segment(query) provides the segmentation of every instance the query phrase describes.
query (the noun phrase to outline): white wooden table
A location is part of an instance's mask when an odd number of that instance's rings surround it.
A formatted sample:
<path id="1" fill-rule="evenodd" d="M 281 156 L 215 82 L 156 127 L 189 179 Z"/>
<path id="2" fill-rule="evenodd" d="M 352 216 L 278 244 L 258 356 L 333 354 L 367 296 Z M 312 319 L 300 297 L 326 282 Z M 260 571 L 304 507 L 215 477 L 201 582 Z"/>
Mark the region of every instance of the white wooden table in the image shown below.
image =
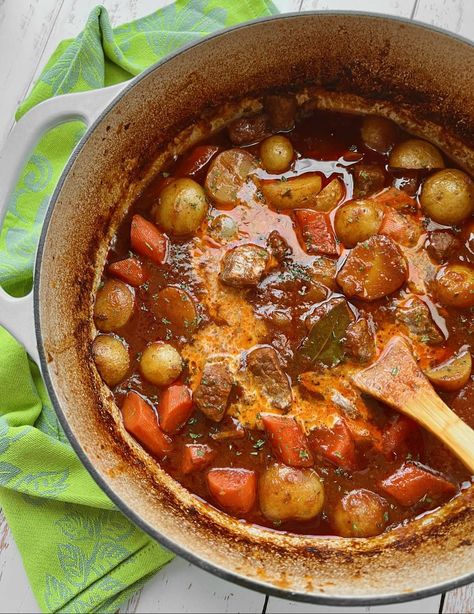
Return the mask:
<path id="1" fill-rule="evenodd" d="M 0 81 L 3 85 L 0 100 L 0 149 L 13 123 L 15 108 L 28 92 L 50 55 L 62 39 L 77 35 L 85 23 L 89 11 L 97 4 L 99 0 L 0 0 Z M 347 612 L 347 608 L 343 609 L 295 603 L 260 594 L 219 579 L 177 557 L 122 608 L 122 612 L 263 612 L 323 612 L 328 613 Z M 281 11 L 327 10 L 365 10 L 402 16 L 433 24 L 474 39 L 474 0 L 275 0 Z M 20 556 L 4 519 L 0 511 L 0 612 L 38 612 L 38 607 L 29 587 Z M 353 612 L 406 612 L 443 613 L 474 612 L 474 584 L 447 594 L 400 605 L 365 608 L 353 608 Z M 129 21 L 152 12 L 170 0 L 103 0 L 114 25 Z"/>

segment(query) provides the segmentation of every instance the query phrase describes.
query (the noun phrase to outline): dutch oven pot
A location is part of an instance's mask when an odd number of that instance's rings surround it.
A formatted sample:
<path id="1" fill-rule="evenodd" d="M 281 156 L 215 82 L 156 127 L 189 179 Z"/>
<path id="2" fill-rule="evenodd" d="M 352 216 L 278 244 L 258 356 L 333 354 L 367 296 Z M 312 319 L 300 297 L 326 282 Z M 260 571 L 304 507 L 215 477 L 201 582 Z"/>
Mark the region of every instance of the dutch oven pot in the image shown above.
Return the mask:
<path id="1" fill-rule="evenodd" d="M 116 96 L 85 134 L 64 171 L 50 203 L 37 254 L 33 294 L 19 301 L 0 294 L 0 319 L 39 361 L 48 389 L 64 429 L 81 460 L 107 494 L 130 519 L 157 540 L 204 569 L 244 585 L 284 597 L 329 604 L 354 605 L 400 601 L 436 593 L 474 580 L 474 549 L 471 544 L 474 522 L 473 487 L 439 510 L 381 536 L 367 539 L 322 538 L 283 534 L 239 522 L 198 500 L 172 479 L 125 433 L 111 393 L 101 380 L 91 359 L 90 342 L 95 333 L 92 315 L 94 297 L 110 241 L 126 209 L 143 185 L 168 157 L 242 109 L 235 101 L 246 95 L 251 106 L 265 88 L 313 85 L 312 95 L 318 107 L 386 114 L 413 133 L 428 137 L 474 174 L 474 47 L 467 41 L 416 23 L 367 14 L 303 13 L 256 21 L 219 33 L 184 49 L 140 75 L 117 94 L 117 88 L 53 99 L 33 109 L 15 128 L 1 164 L 12 182 L 37 130 L 74 117 L 89 120 L 112 94 Z"/>

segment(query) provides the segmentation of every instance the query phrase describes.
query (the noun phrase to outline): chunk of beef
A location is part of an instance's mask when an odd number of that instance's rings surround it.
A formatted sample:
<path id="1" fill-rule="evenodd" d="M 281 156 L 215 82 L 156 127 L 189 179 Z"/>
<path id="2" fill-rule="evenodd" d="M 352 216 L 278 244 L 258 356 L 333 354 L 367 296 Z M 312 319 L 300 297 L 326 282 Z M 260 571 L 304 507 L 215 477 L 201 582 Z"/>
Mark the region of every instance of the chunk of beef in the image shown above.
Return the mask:
<path id="1" fill-rule="evenodd" d="M 291 94 L 276 94 L 272 95 L 266 95 L 264 102 L 264 107 L 269 116 L 269 120 L 272 130 L 276 132 L 281 131 L 286 131 L 290 130 L 294 127 L 297 108 L 297 102 L 295 96 Z"/>
<path id="2" fill-rule="evenodd" d="M 396 316 L 398 320 L 406 325 L 411 333 L 420 339 L 420 341 L 429 345 L 436 345 L 443 342 L 444 338 L 440 330 L 433 320 L 428 307 L 418 296 L 411 296 L 399 302 L 396 309 Z"/>
<path id="3" fill-rule="evenodd" d="M 355 199 L 367 197 L 383 189 L 385 182 L 385 175 L 384 170 L 380 167 L 375 165 L 361 164 L 357 164 L 352 167 L 354 182 L 353 198 Z"/>
<path id="4" fill-rule="evenodd" d="M 444 262 L 457 250 L 461 247 L 461 243 L 457 237 L 449 230 L 435 230 L 430 232 L 428 242 L 426 247 L 429 254 L 433 259 L 440 263 Z"/>
<path id="5" fill-rule="evenodd" d="M 278 262 L 282 262 L 286 257 L 292 253 L 292 249 L 278 231 L 273 230 L 268 237 L 267 241 L 267 245 L 270 251 L 273 256 Z"/>
<path id="6" fill-rule="evenodd" d="M 239 146 L 258 142 L 270 134 L 269 130 L 267 126 L 267 116 L 263 114 L 259 114 L 251 117 L 244 117 L 234 120 L 228 127 L 228 131 L 229 137 L 232 143 Z"/>
<path id="7" fill-rule="evenodd" d="M 216 422 L 220 422 L 223 418 L 229 402 L 229 398 L 234 384 L 233 376 L 228 367 L 224 362 L 214 363 L 207 362 L 204 367 L 200 383 L 194 392 L 193 397 L 194 402 L 199 409 L 210 419 Z"/>
<path id="8" fill-rule="evenodd" d="M 375 354 L 375 339 L 373 327 L 367 318 L 361 318 L 356 321 L 351 322 L 346 330 L 345 347 L 348 354 L 358 362 L 365 363 L 373 359 Z"/>
<path id="9" fill-rule="evenodd" d="M 272 347 L 260 347 L 250 352 L 247 356 L 247 367 L 254 375 L 257 381 L 261 386 L 265 395 L 269 398 L 272 407 L 283 410 L 287 409 L 291 406 L 292 400 L 292 393 L 290 383 L 288 377 L 281 367 L 280 361 L 277 353 Z"/>
<path id="10" fill-rule="evenodd" d="M 219 274 L 219 278 L 223 284 L 235 287 L 255 286 L 261 278 L 265 270 L 269 257 L 268 252 L 260 246 L 250 244 L 240 245 L 226 252 L 221 263 L 221 270 Z"/>

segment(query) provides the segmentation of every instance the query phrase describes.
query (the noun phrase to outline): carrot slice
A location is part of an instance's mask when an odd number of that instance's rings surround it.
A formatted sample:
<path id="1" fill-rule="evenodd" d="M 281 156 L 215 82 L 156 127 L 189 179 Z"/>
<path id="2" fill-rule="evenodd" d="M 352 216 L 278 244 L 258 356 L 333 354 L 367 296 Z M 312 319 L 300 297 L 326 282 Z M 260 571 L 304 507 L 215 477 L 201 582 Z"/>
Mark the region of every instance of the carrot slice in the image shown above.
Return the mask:
<path id="1" fill-rule="evenodd" d="M 314 429 L 311 433 L 309 439 L 310 445 L 313 452 L 322 454 L 326 458 L 335 464 L 345 469 L 354 469 L 356 465 L 356 451 L 353 437 L 345 421 L 340 417 L 331 429 L 327 428 Z"/>
<path id="2" fill-rule="evenodd" d="M 320 211 L 296 210 L 295 214 L 298 225 L 300 229 L 307 253 L 332 256 L 338 256 L 339 252 L 336 241 L 328 214 Z"/>
<path id="3" fill-rule="evenodd" d="M 149 279 L 149 273 L 138 259 L 134 257 L 129 257 L 129 258 L 115 262 L 109 265 L 108 269 L 111 274 L 134 287 L 140 286 Z"/>
<path id="4" fill-rule="evenodd" d="M 401 414 L 396 416 L 395 420 L 391 422 L 383 433 L 382 440 L 382 453 L 388 458 L 397 458 L 405 455 L 409 447 L 410 441 L 416 442 L 418 450 L 421 443 L 421 433 L 419 427 L 414 421 L 403 415 Z"/>
<path id="5" fill-rule="evenodd" d="M 404 191 L 394 187 L 389 187 L 372 196 L 371 199 L 375 200 L 380 204 L 389 206 L 397 210 L 411 209 L 416 210 L 417 206 L 416 201 Z"/>
<path id="6" fill-rule="evenodd" d="M 264 427 L 268 434 L 273 449 L 275 453 L 284 464 L 296 467 L 309 467 L 313 465 L 313 457 L 309 448 L 306 436 L 297 422 L 292 417 L 266 413 L 261 415 Z"/>
<path id="7" fill-rule="evenodd" d="M 413 505 L 425 497 L 438 498 L 451 496 L 455 494 L 456 490 L 456 486 L 440 474 L 419 463 L 411 462 L 413 463 L 405 463 L 393 474 L 380 482 L 380 487 L 400 504 L 408 507 Z"/>
<path id="8" fill-rule="evenodd" d="M 191 393 L 188 387 L 182 384 L 173 384 L 164 390 L 161 397 L 160 403 L 158 407 L 159 421 L 161 429 L 167 433 L 175 433 L 181 428 L 190 417 L 192 412 L 192 400 Z"/>
<path id="9" fill-rule="evenodd" d="M 215 457 L 217 453 L 209 446 L 205 444 L 187 444 L 184 448 L 182 457 L 181 470 L 183 474 L 189 474 L 202 469 L 208 465 Z"/>
<path id="10" fill-rule="evenodd" d="M 192 177 L 204 169 L 219 150 L 219 147 L 215 145 L 201 145 L 196 147 L 178 163 L 177 169 L 175 171 L 175 175 L 178 177 L 188 176 Z"/>
<path id="11" fill-rule="evenodd" d="M 235 514 L 247 514 L 253 507 L 256 500 L 256 491 L 257 483 L 255 471 L 237 468 L 216 468 L 209 471 L 207 475 L 207 482 L 210 493 L 219 505 L 225 509 Z"/>
<path id="12" fill-rule="evenodd" d="M 398 243 L 405 246 L 412 246 L 416 244 L 419 238 L 421 232 L 417 225 L 411 219 L 392 209 L 389 208 L 385 210 L 379 230 L 377 234 L 386 235 Z"/>
<path id="13" fill-rule="evenodd" d="M 161 431 L 158 425 L 155 413 L 150 405 L 136 392 L 130 391 L 127 395 L 122 406 L 122 412 L 125 429 L 148 451 L 157 457 L 162 458 L 171 452 L 173 447 L 171 439 Z"/>
<path id="14" fill-rule="evenodd" d="M 148 258 L 156 264 L 162 264 L 166 258 L 167 246 L 167 238 L 155 225 L 144 218 L 141 215 L 137 214 L 132 217 L 130 237 L 132 248 L 139 254 Z"/>

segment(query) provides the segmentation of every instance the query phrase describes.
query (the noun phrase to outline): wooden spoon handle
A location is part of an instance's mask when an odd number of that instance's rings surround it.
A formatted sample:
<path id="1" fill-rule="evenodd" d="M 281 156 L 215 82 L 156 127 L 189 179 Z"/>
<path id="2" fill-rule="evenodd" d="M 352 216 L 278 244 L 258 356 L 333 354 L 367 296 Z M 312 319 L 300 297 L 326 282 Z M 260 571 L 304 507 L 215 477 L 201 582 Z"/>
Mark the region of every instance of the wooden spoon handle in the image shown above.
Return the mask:
<path id="1" fill-rule="evenodd" d="M 441 399 L 433 390 L 421 389 L 409 400 L 405 402 L 405 413 L 413 417 L 423 426 L 439 438 L 468 468 L 474 475 L 474 431 L 455 414 Z"/>

